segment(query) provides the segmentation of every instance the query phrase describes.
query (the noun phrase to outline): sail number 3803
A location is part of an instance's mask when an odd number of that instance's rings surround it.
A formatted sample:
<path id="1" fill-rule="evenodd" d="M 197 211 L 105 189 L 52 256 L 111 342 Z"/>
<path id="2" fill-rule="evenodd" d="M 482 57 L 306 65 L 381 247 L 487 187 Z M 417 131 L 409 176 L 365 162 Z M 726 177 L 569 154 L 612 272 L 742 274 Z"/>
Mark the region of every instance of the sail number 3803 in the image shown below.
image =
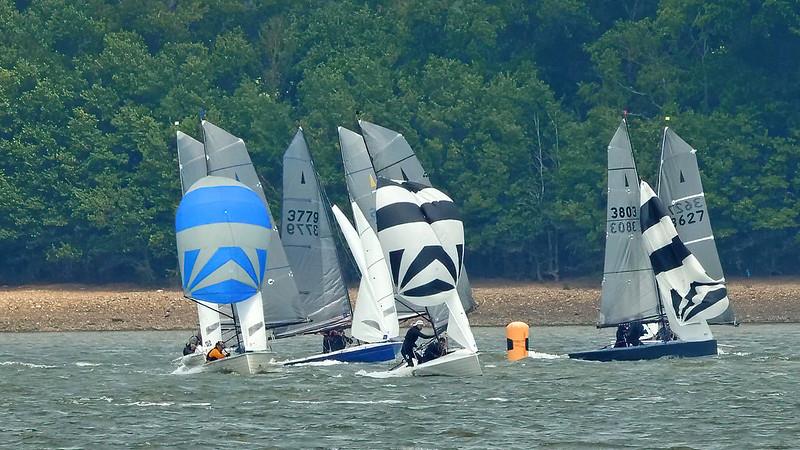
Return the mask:
<path id="1" fill-rule="evenodd" d="M 292 209 L 287 211 L 286 220 L 287 220 L 286 229 L 287 234 L 292 235 L 297 234 L 301 235 L 318 236 L 319 232 L 319 228 L 318 224 L 319 220 L 319 213 L 311 210 L 296 210 Z"/>

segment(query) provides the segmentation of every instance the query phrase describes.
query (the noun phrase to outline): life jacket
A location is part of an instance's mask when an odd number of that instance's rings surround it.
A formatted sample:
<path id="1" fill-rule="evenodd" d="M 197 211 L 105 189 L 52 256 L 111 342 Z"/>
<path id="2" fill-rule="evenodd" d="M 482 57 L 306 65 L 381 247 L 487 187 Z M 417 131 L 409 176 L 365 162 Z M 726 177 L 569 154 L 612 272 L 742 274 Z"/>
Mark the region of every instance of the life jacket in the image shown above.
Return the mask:
<path id="1" fill-rule="evenodd" d="M 206 358 L 207 361 L 212 361 L 225 358 L 227 356 L 215 347 L 212 350 L 207 353 Z"/>

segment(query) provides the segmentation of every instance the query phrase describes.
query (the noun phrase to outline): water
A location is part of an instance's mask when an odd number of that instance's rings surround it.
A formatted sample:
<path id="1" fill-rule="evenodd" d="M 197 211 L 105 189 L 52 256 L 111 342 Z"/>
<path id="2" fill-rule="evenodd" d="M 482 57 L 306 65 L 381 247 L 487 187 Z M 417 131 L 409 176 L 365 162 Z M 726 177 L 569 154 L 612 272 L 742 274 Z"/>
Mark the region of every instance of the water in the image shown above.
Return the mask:
<path id="1" fill-rule="evenodd" d="M 479 328 L 475 330 L 486 375 L 472 379 L 430 378 L 372 378 L 356 375 L 360 371 L 381 371 L 383 366 L 344 364 L 283 368 L 274 373 L 250 377 L 221 374 L 174 375 L 169 362 L 180 351 L 187 332 L 131 332 L 0 334 L 0 412 L 1 446 L 66 447 L 154 446 L 203 447 L 340 447 L 355 448 L 402 447 L 444 448 L 463 447 L 527 448 L 677 447 L 710 448 L 794 447 L 798 445 L 800 400 L 797 377 L 800 372 L 800 324 L 715 327 L 724 354 L 716 357 L 621 363 L 597 363 L 554 357 L 568 351 L 596 348 L 610 340 L 614 331 L 582 327 L 533 328 L 533 343 L 540 357 L 511 364 L 505 360 L 505 341 L 503 328 Z M 280 341 L 275 347 L 277 359 L 301 356 L 320 346 L 318 336 Z"/>

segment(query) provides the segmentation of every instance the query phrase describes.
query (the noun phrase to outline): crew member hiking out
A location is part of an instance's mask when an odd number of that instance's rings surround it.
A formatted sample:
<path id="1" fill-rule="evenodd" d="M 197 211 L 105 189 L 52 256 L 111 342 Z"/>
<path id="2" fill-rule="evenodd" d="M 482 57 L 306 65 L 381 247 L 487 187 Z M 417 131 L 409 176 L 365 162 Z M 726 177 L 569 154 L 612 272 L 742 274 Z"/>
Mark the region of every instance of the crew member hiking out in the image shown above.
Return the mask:
<path id="1" fill-rule="evenodd" d="M 207 361 L 213 361 L 225 358 L 228 354 L 224 349 L 224 344 L 222 341 L 218 341 L 215 346 L 207 353 L 206 358 Z"/>
<path id="2" fill-rule="evenodd" d="M 409 367 L 413 366 L 414 350 L 416 347 L 416 341 L 420 337 L 428 339 L 434 336 L 422 333 L 423 321 L 421 320 L 416 320 L 412 325 L 407 332 L 405 336 L 401 350 L 401 354 Z"/>

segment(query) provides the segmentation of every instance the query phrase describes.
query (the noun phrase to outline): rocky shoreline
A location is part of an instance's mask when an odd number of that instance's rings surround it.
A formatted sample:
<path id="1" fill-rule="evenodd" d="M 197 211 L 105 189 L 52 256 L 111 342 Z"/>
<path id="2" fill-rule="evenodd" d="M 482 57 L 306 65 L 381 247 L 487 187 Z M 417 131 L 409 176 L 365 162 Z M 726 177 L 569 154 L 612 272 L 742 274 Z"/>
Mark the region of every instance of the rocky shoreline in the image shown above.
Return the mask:
<path id="1" fill-rule="evenodd" d="M 0 332 L 84 331 L 141 330 L 186 330 L 195 328 L 197 321 L 195 305 L 184 299 L 177 289 L 149 289 L 127 285 L 98 286 L 80 285 L 13 286 L 0 287 Z M 481 280 L 473 282 L 474 296 L 480 307 L 469 316 L 473 326 L 503 326 L 512 321 L 519 320 L 535 326 L 567 325 L 591 325 L 595 323 L 600 292 L 598 280 L 579 279 L 547 283 L 520 282 L 505 280 Z M 755 323 L 800 322 L 800 278 L 766 278 L 762 279 L 736 279 L 728 282 L 729 293 L 740 323 Z"/>

